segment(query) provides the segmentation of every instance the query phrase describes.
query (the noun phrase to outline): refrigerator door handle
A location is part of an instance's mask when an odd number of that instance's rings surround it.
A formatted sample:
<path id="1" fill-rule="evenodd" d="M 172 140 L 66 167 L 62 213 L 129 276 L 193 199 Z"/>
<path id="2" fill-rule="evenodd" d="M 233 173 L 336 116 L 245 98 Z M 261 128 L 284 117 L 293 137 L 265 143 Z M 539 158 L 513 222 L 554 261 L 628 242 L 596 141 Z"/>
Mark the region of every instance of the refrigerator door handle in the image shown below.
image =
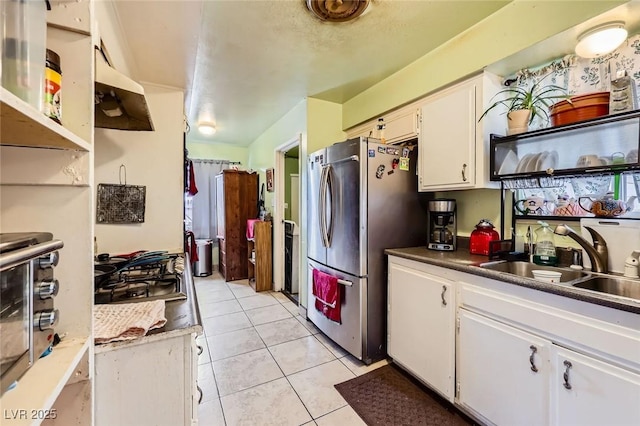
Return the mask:
<path id="1" fill-rule="evenodd" d="M 352 155 L 348 157 L 346 157 L 341 159 L 326 163 L 324 164 L 327 166 L 338 164 L 343 162 L 354 161 L 359 161 L 359 157 L 356 155 Z"/>
<path id="2" fill-rule="evenodd" d="M 324 247 L 328 247 L 328 243 L 326 237 L 326 218 L 325 214 L 326 206 L 326 182 L 327 170 L 323 165 L 321 172 L 318 198 L 318 221 L 320 234 L 322 239 L 322 243 Z"/>
<path id="3" fill-rule="evenodd" d="M 325 236 L 327 243 L 326 247 L 330 247 L 332 238 L 334 218 L 334 204 L 333 188 L 332 169 L 332 165 L 326 165 L 326 174 L 325 199 L 325 220 L 324 218 L 326 236 Z M 328 225 L 327 227 L 326 208 L 326 197 L 328 193 L 330 200 L 330 204 Z"/>

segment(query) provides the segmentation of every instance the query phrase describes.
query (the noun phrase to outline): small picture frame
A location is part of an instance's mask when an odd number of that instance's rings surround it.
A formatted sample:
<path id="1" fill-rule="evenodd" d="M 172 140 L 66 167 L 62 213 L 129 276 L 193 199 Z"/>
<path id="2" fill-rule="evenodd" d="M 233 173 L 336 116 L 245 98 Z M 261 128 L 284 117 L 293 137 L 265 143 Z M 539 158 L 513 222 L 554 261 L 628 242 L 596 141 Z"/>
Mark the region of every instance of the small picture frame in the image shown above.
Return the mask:
<path id="1" fill-rule="evenodd" d="M 266 185 L 268 193 L 269 192 L 274 192 L 274 168 L 270 168 L 266 170 L 266 181 L 267 185 Z"/>

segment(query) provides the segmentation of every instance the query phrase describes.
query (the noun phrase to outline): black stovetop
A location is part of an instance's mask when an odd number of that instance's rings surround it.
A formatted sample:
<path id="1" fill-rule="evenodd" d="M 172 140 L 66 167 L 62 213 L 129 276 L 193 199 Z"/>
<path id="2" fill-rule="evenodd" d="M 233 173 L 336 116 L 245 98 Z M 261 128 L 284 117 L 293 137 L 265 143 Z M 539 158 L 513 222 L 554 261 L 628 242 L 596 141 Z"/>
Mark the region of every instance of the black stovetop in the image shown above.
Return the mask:
<path id="1" fill-rule="evenodd" d="M 157 300 L 161 299 L 167 301 L 187 299 L 186 293 L 183 287 L 183 271 L 176 259 L 184 259 L 178 256 L 152 263 L 123 269 L 115 272 L 95 290 L 95 304 L 120 303 L 126 303 Z"/>

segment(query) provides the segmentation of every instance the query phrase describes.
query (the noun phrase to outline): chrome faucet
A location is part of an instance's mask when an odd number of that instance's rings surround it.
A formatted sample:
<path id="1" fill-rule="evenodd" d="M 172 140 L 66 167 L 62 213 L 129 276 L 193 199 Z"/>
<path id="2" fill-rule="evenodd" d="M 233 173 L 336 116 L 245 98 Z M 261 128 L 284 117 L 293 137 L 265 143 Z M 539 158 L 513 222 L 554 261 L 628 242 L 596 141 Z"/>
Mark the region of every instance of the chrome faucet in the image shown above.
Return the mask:
<path id="1" fill-rule="evenodd" d="M 586 252 L 590 260 L 592 272 L 608 273 L 608 251 L 606 243 L 602 236 L 590 227 L 586 226 L 584 227 L 590 234 L 594 243 L 592 245 L 568 226 L 564 224 L 560 224 L 554 229 L 554 233 L 560 235 L 570 237 L 580 245 Z"/>

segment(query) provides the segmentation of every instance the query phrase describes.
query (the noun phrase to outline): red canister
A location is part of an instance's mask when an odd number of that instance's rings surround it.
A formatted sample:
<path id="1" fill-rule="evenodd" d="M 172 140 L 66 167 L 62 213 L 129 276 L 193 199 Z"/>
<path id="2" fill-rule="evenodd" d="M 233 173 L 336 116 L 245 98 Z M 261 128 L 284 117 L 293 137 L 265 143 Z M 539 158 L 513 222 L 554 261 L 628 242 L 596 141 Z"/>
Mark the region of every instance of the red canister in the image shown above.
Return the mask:
<path id="1" fill-rule="evenodd" d="M 471 254 L 485 255 L 489 255 L 489 242 L 500 239 L 499 234 L 494 228 L 493 224 L 487 219 L 481 219 L 472 232 L 470 238 L 469 246 Z"/>

